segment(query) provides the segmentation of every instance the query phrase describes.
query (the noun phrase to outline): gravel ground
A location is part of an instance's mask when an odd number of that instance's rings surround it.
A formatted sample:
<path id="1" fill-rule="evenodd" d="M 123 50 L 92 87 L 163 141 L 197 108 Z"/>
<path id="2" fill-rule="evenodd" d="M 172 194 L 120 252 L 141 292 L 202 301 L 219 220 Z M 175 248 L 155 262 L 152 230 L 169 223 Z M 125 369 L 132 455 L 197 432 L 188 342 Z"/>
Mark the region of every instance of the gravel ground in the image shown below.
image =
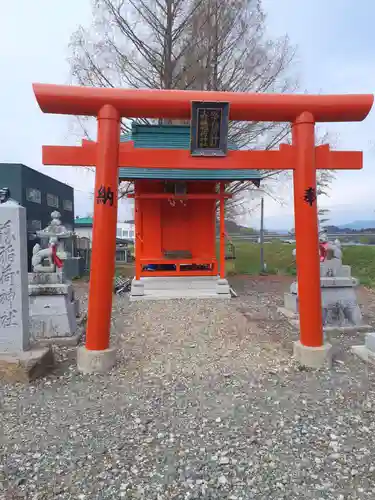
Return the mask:
<path id="1" fill-rule="evenodd" d="M 74 349 L 56 349 L 56 356 L 60 362 L 55 372 L 29 386 L 16 385 L 1 387 L 2 445 L 0 451 L 0 498 L 55 499 L 226 499 L 230 500 L 267 499 L 351 499 L 375 499 L 374 433 L 375 429 L 374 370 L 350 355 L 350 345 L 363 342 L 363 335 L 332 338 L 339 350 L 332 370 L 302 371 L 291 359 L 292 342 L 297 335 L 276 311 L 288 282 L 278 280 L 252 280 L 236 279 L 235 285 L 241 296 L 228 302 L 210 301 L 178 301 L 128 304 L 127 299 L 117 297 L 113 312 L 112 342 L 118 346 L 119 362 L 111 374 L 84 376 L 76 371 Z M 371 294 L 364 294 L 364 310 L 370 321 L 375 320 L 375 302 Z M 85 289 L 78 291 L 85 299 Z"/>

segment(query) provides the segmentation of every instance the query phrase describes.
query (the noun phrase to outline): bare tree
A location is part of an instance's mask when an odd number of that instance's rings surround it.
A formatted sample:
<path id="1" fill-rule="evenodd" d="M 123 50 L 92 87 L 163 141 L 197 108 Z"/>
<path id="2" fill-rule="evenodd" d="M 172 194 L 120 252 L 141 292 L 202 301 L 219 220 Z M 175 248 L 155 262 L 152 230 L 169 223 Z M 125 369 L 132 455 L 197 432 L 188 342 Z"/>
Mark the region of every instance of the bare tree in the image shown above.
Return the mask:
<path id="1" fill-rule="evenodd" d="M 185 34 L 203 0 L 194 1 L 190 0 L 92 0 L 93 23 L 91 29 L 86 29 L 81 26 L 72 36 L 70 45 L 72 54 L 70 60 L 71 72 L 74 80 L 80 84 L 107 87 L 156 88 L 163 89 L 186 88 L 178 84 L 183 80 L 184 68 L 178 63 L 183 59 L 188 43 L 197 45 L 198 41 L 188 42 Z"/>
<path id="2" fill-rule="evenodd" d="M 285 92 L 295 90 L 297 84 L 292 68 L 295 52 L 287 36 L 273 40 L 266 34 L 266 18 L 260 0 L 92 0 L 93 24 L 88 30 L 82 26 L 72 35 L 70 65 L 73 80 L 79 84 L 107 87 L 214 90 L 244 92 Z M 231 122 L 228 140 L 239 149 L 273 149 L 289 135 L 289 124 L 255 122 Z M 234 182 L 227 188 L 233 195 L 232 201 L 228 203 L 227 210 L 234 213 L 245 203 L 244 194 L 255 187 L 251 182 Z M 264 178 L 279 176 L 279 172 L 261 172 Z M 128 133 L 130 123 L 125 120 L 122 124 L 123 133 Z M 120 194 L 127 193 L 131 187 L 125 183 L 120 190 Z M 85 122 L 81 119 L 80 124 L 86 135 Z M 148 123 L 147 119 L 140 122 Z"/>

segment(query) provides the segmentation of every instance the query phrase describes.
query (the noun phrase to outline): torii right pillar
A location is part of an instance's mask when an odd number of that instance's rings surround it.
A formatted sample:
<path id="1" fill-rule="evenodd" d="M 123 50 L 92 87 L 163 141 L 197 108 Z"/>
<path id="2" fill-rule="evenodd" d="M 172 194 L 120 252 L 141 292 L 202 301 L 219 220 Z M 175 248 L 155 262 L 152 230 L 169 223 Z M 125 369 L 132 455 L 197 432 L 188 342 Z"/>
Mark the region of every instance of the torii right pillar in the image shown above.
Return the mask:
<path id="1" fill-rule="evenodd" d="M 332 363 L 331 345 L 324 342 L 322 319 L 320 277 L 317 195 L 317 180 L 315 160 L 315 123 L 313 114 L 306 112 L 299 115 L 292 125 L 292 142 L 296 152 L 296 164 L 293 172 L 294 188 L 295 224 L 299 306 L 300 328 L 300 340 L 294 343 L 294 356 L 302 365 L 317 368 Z"/>

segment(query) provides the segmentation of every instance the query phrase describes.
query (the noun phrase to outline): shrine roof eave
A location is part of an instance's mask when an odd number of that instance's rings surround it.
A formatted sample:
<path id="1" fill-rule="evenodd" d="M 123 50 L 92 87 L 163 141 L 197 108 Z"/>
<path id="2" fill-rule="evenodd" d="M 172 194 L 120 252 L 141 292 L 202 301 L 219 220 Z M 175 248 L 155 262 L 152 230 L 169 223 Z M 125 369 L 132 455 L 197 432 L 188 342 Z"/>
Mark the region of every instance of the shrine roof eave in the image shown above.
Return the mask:
<path id="1" fill-rule="evenodd" d="M 251 181 L 258 185 L 263 177 L 259 171 L 246 169 L 230 169 L 226 170 L 202 169 L 154 169 L 125 167 L 121 167 L 119 170 L 119 181 L 130 181 L 138 179 L 165 180 L 189 180 L 194 181 L 198 180 L 203 181 Z"/>

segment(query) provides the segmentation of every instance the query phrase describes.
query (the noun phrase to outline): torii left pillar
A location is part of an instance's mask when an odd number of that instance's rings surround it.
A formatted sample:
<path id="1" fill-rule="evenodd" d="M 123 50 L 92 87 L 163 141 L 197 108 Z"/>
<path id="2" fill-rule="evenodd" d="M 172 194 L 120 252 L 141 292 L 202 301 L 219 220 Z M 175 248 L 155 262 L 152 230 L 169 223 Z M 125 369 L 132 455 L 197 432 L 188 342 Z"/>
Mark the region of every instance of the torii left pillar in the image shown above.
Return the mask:
<path id="1" fill-rule="evenodd" d="M 98 124 L 97 151 L 95 183 L 95 199 L 93 233 L 88 310 L 88 320 L 86 334 L 86 345 L 79 348 L 77 354 L 77 364 L 79 371 L 84 373 L 107 372 L 114 366 L 116 359 L 115 349 L 110 347 L 109 340 L 111 321 L 113 286 L 113 278 L 115 271 L 115 263 L 118 187 L 118 158 L 120 135 L 120 114 L 113 105 L 103 105 L 98 114 Z"/>

